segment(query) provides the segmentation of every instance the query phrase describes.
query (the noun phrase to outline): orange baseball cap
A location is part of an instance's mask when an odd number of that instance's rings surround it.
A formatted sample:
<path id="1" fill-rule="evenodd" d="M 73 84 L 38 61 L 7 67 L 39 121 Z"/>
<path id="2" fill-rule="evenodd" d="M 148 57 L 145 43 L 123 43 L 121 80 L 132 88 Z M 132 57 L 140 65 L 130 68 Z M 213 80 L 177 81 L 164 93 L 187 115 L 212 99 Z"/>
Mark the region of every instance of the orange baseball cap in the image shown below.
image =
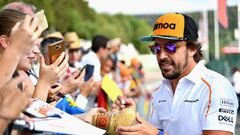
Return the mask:
<path id="1" fill-rule="evenodd" d="M 158 38 L 174 40 L 197 40 L 198 38 L 198 29 L 196 24 L 192 18 L 186 15 L 178 13 L 168 13 L 159 17 L 156 21 L 154 26 L 152 35 L 148 36 L 145 36 L 139 39 L 142 41 L 152 41 L 155 39 L 153 38 Z"/>

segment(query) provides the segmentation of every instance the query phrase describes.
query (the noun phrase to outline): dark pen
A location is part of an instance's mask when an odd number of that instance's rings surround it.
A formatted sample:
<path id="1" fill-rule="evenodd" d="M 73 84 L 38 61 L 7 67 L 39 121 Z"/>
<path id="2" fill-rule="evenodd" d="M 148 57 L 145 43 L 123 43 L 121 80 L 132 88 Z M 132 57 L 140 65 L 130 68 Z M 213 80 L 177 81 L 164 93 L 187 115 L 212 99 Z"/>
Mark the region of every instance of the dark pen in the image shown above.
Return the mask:
<path id="1" fill-rule="evenodd" d="M 61 98 L 65 98 L 65 95 L 60 92 L 59 91 L 56 95 Z"/>

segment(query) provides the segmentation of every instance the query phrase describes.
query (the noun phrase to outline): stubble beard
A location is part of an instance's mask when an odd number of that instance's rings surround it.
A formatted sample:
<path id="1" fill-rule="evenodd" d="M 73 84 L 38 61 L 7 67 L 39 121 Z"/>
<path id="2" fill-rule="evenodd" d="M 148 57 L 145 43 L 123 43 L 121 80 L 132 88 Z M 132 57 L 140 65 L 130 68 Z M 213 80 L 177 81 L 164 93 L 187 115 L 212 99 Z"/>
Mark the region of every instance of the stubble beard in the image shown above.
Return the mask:
<path id="1" fill-rule="evenodd" d="M 179 78 L 183 71 L 188 65 L 189 62 L 188 61 L 189 55 L 187 51 L 185 54 L 185 59 L 184 64 L 181 65 L 181 63 L 177 64 L 171 59 L 170 58 L 166 59 L 168 58 L 158 61 L 158 63 L 159 67 L 164 78 L 171 80 L 173 80 Z M 161 68 L 161 63 L 164 63 L 165 62 L 169 63 L 175 68 L 171 71 L 167 71 Z"/>

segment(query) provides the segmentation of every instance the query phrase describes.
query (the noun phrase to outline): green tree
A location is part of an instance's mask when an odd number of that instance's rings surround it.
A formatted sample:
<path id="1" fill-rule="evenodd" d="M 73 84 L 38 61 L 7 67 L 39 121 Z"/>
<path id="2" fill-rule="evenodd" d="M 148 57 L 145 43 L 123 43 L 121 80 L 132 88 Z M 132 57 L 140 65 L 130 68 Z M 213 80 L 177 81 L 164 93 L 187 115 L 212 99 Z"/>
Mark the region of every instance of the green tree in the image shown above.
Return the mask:
<path id="1" fill-rule="evenodd" d="M 98 34 L 102 34 L 111 38 L 120 37 L 125 44 L 133 43 L 138 50 L 142 53 L 149 53 L 145 44 L 139 41 L 139 38 L 144 35 L 150 34 L 151 28 L 148 23 L 143 20 L 133 16 L 129 16 L 121 14 L 112 15 L 106 14 L 102 14 L 96 13 L 93 9 L 88 6 L 88 2 L 83 0 L 68 0 L 70 1 L 62 0 L 23 0 L 23 2 L 34 5 L 39 10 L 44 9 L 47 17 L 50 28 L 49 27 L 49 32 L 56 30 L 62 32 L 73 31 L 77 32 L 80 37 L 91 40 L 94 36 Z M 0 6 L 2 7 L 7 4 L 14 1 L 12 0 L 4 0 L 0 2 Z"/>

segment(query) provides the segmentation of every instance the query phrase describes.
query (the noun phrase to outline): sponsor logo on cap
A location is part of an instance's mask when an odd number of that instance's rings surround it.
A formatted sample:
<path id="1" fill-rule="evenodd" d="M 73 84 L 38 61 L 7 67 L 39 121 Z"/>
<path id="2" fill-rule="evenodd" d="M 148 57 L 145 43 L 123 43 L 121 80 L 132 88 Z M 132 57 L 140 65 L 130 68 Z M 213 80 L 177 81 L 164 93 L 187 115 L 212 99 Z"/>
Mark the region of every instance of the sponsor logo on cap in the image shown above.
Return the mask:
<path id="1" fill-rule="evenodd" d="M 175 29 L 176 25 L 175 23 L 158 23 L 154 25 L 154 29 L 152 30 L 161 29 L 166 29 L 170 28 L 171 29 Z"/>

